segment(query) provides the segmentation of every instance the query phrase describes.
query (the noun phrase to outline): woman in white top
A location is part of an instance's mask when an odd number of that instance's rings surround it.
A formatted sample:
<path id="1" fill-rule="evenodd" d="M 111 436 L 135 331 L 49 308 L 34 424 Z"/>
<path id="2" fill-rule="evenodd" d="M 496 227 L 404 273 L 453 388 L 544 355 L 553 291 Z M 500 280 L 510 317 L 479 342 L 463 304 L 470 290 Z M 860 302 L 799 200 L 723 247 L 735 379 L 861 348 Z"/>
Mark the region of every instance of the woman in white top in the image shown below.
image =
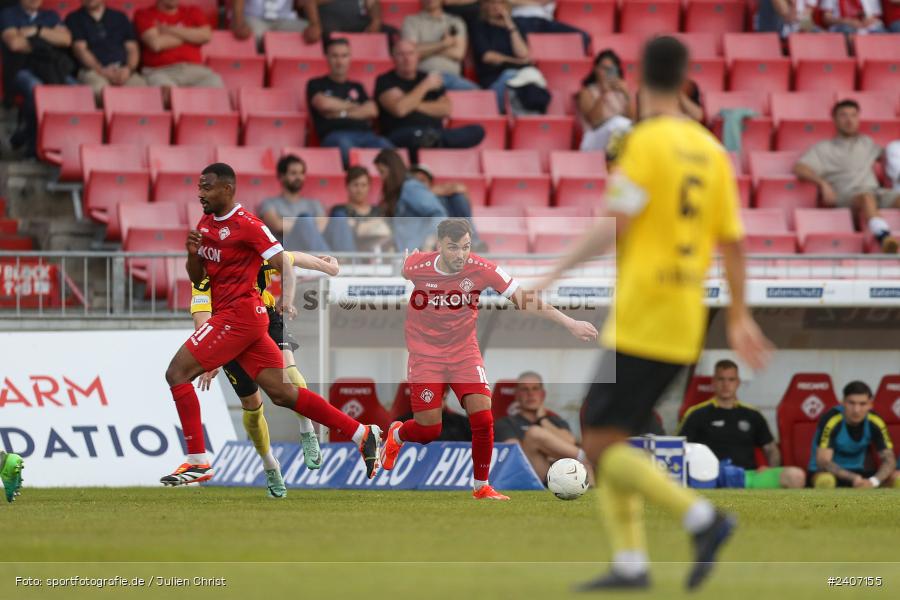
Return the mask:
<path id="1" fill-rule="evenodd" d="M 576 98 L 578 114 L 584 130 L 580 150 L 584 151 L 597 150 L 606 151 L 610 139 L 616 132 L 629 129 L 634 118 L 631 98 L 623 81 L 621 59 L 610 49 L 605 49 L 596 56 L 591 73 L 584 80 Z"/>

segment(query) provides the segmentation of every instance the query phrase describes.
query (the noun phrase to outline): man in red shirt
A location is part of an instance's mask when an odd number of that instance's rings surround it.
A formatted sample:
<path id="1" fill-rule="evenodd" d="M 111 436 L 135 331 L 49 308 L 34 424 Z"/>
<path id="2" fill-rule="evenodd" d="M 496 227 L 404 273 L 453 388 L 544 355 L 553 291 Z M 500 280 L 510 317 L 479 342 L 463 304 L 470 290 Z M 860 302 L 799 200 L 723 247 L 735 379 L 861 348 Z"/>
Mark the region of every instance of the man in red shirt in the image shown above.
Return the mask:
<path id="1" fill-rule="evenodd" d="M 882 0 L 882 5 L 883 21 L 891 33 L 900 33 L 900 0 Z"/>
<path id="2" fill-rule="evenodd" d="M 532 311 L 563 326 L 575 337 L 584 341 L 594 340 L 599 333 L 591 323 L 572 319 L 520 287 L 518 282 L 492 262 L 471 253 L 471 226 L 466 219 L 446 219 L 437 227 L 438 251 L 410 254 L 404 263 L 403 276 L 413 282 L 415 286 L 408 305 L 405 332 L 409 354 L 408 375 L 414 419 L 391 423 L 381 455 L 381 466 L 387 470 L 392 469 L 403 443 L 408 441 L 426 444 L 438 438 L 442 428 L 442 401 L 446 387 L 450 387 L 468 413 L 472 431 L 472 456 L 474 476 L 474 498 L 479 499 L 509 500 L 506 496 L 495 491 L 488 483 L 494 436 L 491 406 L 491 392 L 478 343 L 476 330 L 479 296 L 488 287 L 511 301 L 520 309 Z"/>
<path id="3" fill-rule="evenodd" d="M 134 17 L 135 28 L 142 44 L 143 73 L 149 86 L 170 87 L 224 87 L 220 76 L 202 64 L 201 46 L 209 42 L 212 35 L 212 29 L 201 9 L 196 6 L 179 6 L 179 0 L 157 0 L 157 5 L 137 10 Z"/>
<path id="4" fill-rule="evenodd" d="M 188 255 L 186 269 L 192 282 L 197 285 L 207 277 L 216 294 L 216 307 L 211 318 L 198 328 L 174 356 L 166 372 L 189 452 L 187 460 L 172 473 L 161 478 L 162 484 L 173 486 L 209 480 L 213 475 L 206 454 L 199 402 L 191 381 L 200 375 L 234 360 L 268 395 L 275 404 L 291 409 L 317 422 L 351 436 L 363 456 L 368 477 L 375 477 L 381 431 L 377 426 L 364 426 L 331 405 L 320 396 L 287 381 L 281 350 L 268 334 L 269 317 L 256 286 L 258 270 L 265 259 L 282 275 L 283 294 L 276 308 L 279 312 L 287 311 L 289 318 L 296 313 L 293 305 L 294 273 L 281 245 L 258 218 L 235 202 L 235 174 L 231 167 L 222 163 L 215 163 L 204 169 L 199 181 L 199 195 L 204 214 L 198 225 L 198 231 L 189 232 L 186 244 Z"/>

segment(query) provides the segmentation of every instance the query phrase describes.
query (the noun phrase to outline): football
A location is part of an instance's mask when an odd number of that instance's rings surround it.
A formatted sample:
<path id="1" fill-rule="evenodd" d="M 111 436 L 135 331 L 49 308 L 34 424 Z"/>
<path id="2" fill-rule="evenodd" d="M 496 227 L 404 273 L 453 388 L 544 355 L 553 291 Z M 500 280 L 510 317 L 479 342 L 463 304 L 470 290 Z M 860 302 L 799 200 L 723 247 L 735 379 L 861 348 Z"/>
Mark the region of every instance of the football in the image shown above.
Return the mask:
<path id="1" fill-rule="evenodd" d="M 557 461 L 551 465 L 547 475 L 547 484 L 550 491 L 558 498 L 564 500 L 573 500 L 583 495 L 588 487 L 587 472 L 583 464 L 576 459 L 565 458 Z"/>

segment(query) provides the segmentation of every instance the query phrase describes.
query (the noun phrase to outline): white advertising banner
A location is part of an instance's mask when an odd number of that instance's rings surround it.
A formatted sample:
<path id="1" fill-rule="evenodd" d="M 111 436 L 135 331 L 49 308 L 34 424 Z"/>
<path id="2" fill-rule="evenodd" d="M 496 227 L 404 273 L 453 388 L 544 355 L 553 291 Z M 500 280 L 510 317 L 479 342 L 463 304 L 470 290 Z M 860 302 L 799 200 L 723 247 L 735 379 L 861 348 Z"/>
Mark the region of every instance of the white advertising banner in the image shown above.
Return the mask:
<path id="1" fill-rule="evenodd" d="M 178 416 L 164 374 L 171 358 L 192 332 L 188 329 L 179 330 L 0 333 L 0 449 L 21 454 L 25 459 L 24 481 L 27 486 L 159 486 L 159 479 L 183 462 L 185 452 Z M 216 451 L 237 437 L 217 378 L 208 392 L 198 392 L 209 450 Z"/>

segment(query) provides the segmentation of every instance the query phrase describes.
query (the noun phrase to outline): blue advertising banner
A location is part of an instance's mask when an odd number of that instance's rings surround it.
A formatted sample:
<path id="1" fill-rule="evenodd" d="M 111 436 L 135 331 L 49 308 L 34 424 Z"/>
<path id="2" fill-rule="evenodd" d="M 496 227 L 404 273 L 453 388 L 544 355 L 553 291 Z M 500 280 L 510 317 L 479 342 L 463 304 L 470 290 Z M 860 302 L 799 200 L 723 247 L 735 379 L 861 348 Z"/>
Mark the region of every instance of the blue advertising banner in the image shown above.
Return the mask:
<path id="1" fill-rule="evenodd" d="M 273 453 L 281 464 L 287 488 L 328 489 L 456 490 L 472 490 L 471 444 L 466 442 L 436 442 L 426 446 L 410 443 L 403 446 L 394 468 L 390 471 L 380 470 L 374 479 L 370 480 L 365 477 L 365 467 L 356 447 L 350 443 L 331 443 L 322 445 L 323 461 L 321 469 L 310 471 L 305 466 L 300 445 L 292 443 L 276 443 L 272 445 Z M 261 459 L 249 441 L 230 441 L 217 454 L 213 465 L 216 475 L 207 485 L 234 487 L 261 487 L 265 485 Z M 492 458 L 491 483 L 495 488 L 503 490 L 540 490 L 545 489 L 518 444 L 496 444 Z"/>

